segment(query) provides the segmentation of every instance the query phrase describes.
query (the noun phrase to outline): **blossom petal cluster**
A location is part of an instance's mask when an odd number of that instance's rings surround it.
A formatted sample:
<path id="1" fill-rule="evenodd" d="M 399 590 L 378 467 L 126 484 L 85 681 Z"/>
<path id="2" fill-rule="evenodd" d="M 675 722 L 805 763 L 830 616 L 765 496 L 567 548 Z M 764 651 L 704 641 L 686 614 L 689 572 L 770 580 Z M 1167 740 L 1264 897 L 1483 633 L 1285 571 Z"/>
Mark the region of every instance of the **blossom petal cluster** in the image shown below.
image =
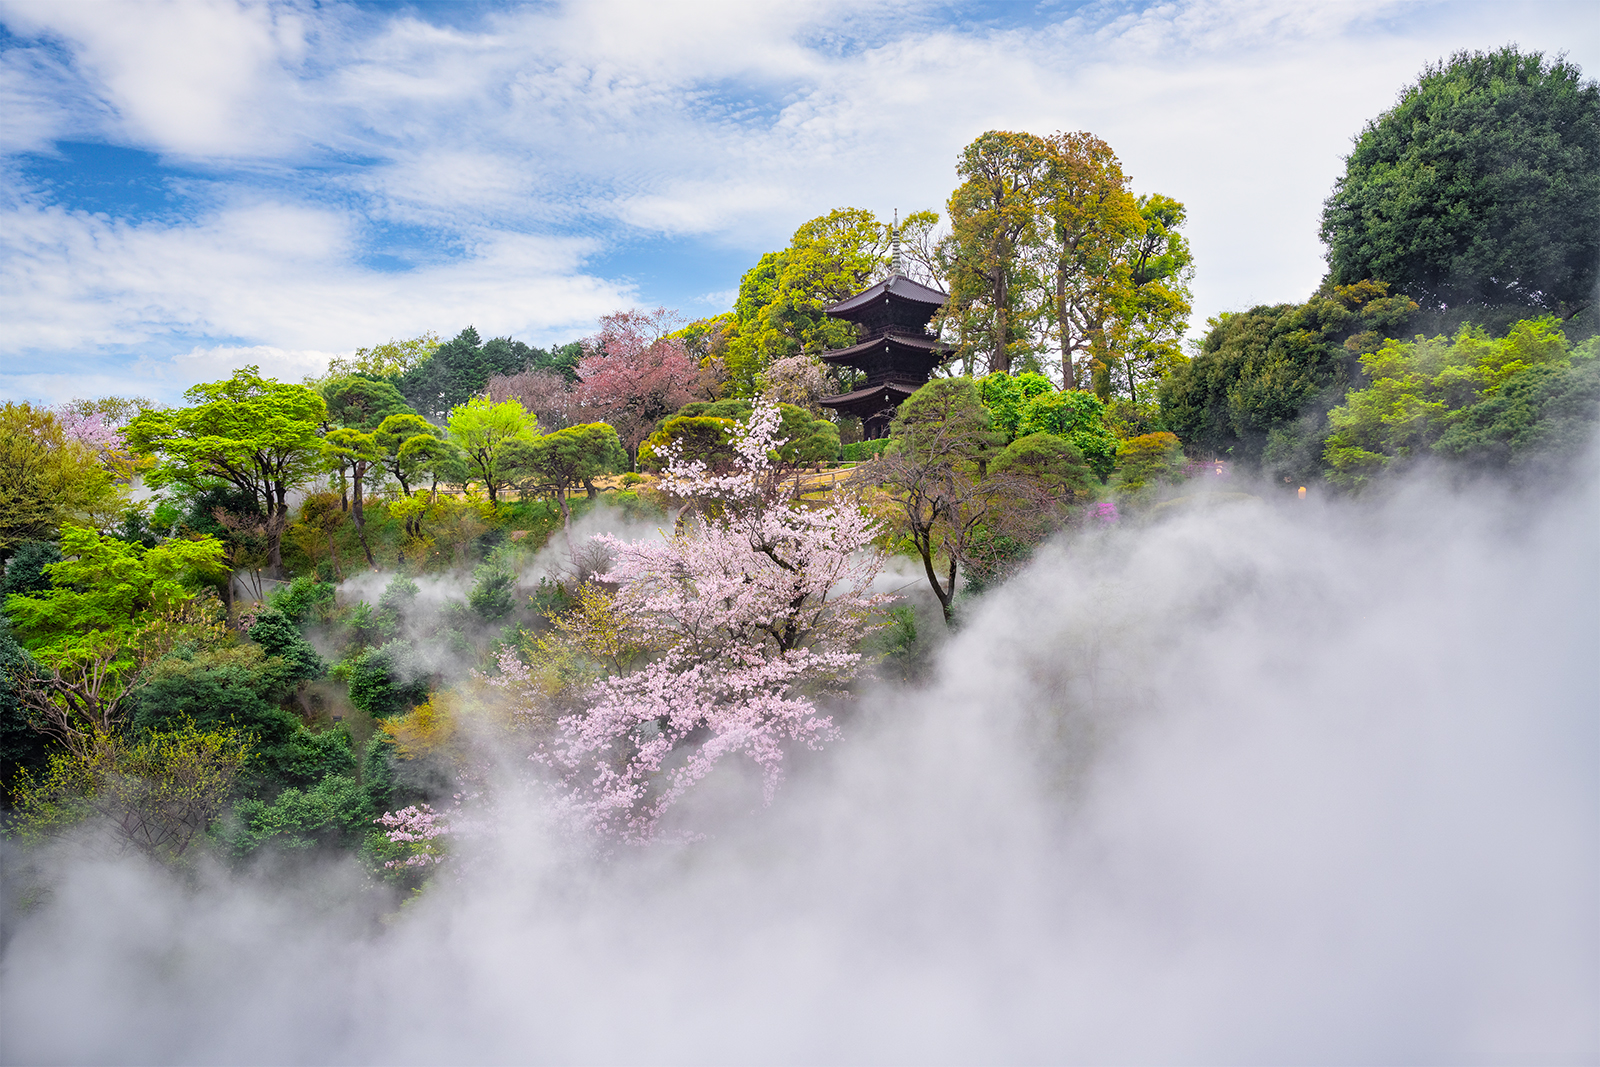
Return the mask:
<path id="1" fill-rule="evenodd" d="M 450 832 L 450 828 L 444 821 L 447 815 L 436 811 L 427 804 L 420 804 L 381 814 L 373 821 L 385 828 L 385 838 L 397 844 L 422 846 L 406 859 L 389 860 L 385 864 L 385 868 L 408 867 L 424 867 L 442 862 L 442 851 L 430 844 L 437 838 Z"/>
<path id="2" fill-rule="evenodd" d="M 875 525 L 855 501 L 842 496 L 821 506 L 783 498 L 777 458 L 779 413 L 772 404 L 760 404 L 735 439 L 737 458 L 730 469 L 714 472 L 669 452 L 661 489 L 687 502 L 690 514 L 669 538 L 631 542 L 602 537 L 614 563 L 598 580 L 616 588 L 615 609 L 652 655 L 637 668 L 608 674 L 592 684 L 583 711 L 560 718 L 554 736 L 534 757 L 560 771 L 572 808 L 589 829 L 634 842 L 654 837 L 667 810 L 726 758 L 742 754 L 760 770 L 767 801 L 780 781 L 785 748 L 797 744 L 815 748 L 839 736 L 832 719 L 817 709 L 816 698 L 839 690 L 861 667 L 857 646 L 891 598 L 871 591 L 882 558 L 872 543 Z M 513 666 L 509 679 L 524 676 Z"/>

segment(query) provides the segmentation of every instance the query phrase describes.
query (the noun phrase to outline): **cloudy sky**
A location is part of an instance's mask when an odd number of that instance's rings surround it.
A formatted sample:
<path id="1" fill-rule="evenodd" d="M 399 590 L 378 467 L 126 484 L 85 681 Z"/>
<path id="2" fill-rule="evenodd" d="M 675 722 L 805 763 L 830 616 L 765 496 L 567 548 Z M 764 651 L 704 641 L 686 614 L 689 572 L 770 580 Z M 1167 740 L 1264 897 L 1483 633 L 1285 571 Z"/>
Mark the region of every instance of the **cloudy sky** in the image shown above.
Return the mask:
<path id="1" fill-rule="evenodd" d="M 695 317 L 727 309 L 741 273 L 808 218 L 845 204 L 887 213 L 944 205 L 960 148 L 985 129 L 1090 130 L 1112 143 L 1138 191 L 1159 191 L 1187 203 L 1197 264 L 1196 319 L 1261 302 L 1304 299 L 1323 271 L 1317 217 L 1352 136 L 1430 62 L 1455 51 L 1504 45 L 1566 53 L 1592 76 L 1600 71 L 1600 22 L 1585 4 L 1167 2 L 1138 4 L 914 3 L 254 4 L 186 2 L 0 4 L 0 397 L 52 401 L 119 391 L 175 400 L 186 386 L 251 361 L 287 379 L 320 371 L 329 355 L 428 330 L 450 336 L 466 325 L 543 345 L 587 334 L 597 316 L 620 307 L 667 305 Z"/>

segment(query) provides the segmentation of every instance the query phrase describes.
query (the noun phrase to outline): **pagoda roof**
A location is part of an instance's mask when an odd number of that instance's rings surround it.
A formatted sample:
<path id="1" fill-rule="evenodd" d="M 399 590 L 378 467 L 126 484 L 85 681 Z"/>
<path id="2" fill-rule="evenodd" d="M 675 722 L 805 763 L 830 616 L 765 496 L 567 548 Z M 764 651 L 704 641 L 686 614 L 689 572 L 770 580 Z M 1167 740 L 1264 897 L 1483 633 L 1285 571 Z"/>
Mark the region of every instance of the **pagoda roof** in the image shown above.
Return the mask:
<path id="1" fill-rule="evenodd" d="M 945 347 L 937 338 L 925 335 L 890 333 L 877 336 L 847 348 L 822 353 L 818 358 L 828 363 L 847 363 L 882 346 L 896 346 L 921 352 L 931 356 L 939 354 Z"/>
<path id="2" fill-rule="evenodd" d="M 913 384 L 892 381 L 888 381 L 858 389 L 849 393 L 821 398 L 818 402 L 828 406 L 842 406 L 870 398 L 881 392 L 899 394 L 902 399 L 911 396 L 921 386 Z"/>
<path id="3" fill-rule="evenodd" d="M 825 309 L 825 313 L 836 317 L 849 318 L 852 312 L 863 310 L 881 299 L 895 300 L 938 307 L 946 303 L 948 295 L 895 273 L 888 278 L 839 303 Z"/>

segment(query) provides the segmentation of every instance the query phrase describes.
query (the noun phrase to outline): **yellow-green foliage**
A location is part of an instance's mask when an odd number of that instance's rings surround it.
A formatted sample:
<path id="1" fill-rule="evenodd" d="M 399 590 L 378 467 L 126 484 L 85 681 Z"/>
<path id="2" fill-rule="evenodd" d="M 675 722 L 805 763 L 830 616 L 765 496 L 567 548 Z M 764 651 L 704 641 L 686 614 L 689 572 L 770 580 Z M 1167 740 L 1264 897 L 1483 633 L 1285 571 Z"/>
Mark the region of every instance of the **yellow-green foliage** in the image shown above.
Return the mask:
<path id="1" fill-rule="evenodd" d="M 22 541 L 50 539 L 59 523 L 76 518 L 98 526 L 108 524 L 112 515 L 125 505 L 125 498 L 114 477 L 92 448 L 66 438 L 52 411 L 9 402 L 0 407 L 0 551 L 8 551 Z"/>
<path id="2" fill-rule="evenodd" d="M 1345 402 L 1329 411 L 1330 433 L 1323 452 L 1333 481 L 1356 485 L 1396 461 L 1427 453 L 1472 406 L 1493 396 L 1509 382 L 1533 368 L 1570 365 L 1570 348 L 1556 318 L 1548 317 L 1517 322 L 1504 338 L 1493 339 L 1481 328 L 1465 323 L 1454 338 L 1417 336 L 1413 341 L 1390 340 L 1361 360 L 1369 385 L 1346 395 Z"/>
<path id="3" fill-rule="evenodd" d="M 96 733 L 91 745 L 53 755 L 42 775 L 24 775 L 16 790 L 17 830 L 24 839 L 37 841 L 87 823 L 118 850 L 132 848 L 166 861 L 182 858 L 223 806 L 250 751 L 250 738 L 231 728 L 200 729 L 190 722 L 174 731 L 151 734 L 134 744 L 107 733 Z"/>
<path id="4" fill-rule="evenodd" d="M 1118 450 L 1118 466 L 1117 487 L 1124 492 L 1133 493 L 1162 484 L 1176 484 L 1182 481 L 1185 459 L 1178 437 L 1169 432 L 1161 431 L 1131 438 L 1122 442 Z"/>

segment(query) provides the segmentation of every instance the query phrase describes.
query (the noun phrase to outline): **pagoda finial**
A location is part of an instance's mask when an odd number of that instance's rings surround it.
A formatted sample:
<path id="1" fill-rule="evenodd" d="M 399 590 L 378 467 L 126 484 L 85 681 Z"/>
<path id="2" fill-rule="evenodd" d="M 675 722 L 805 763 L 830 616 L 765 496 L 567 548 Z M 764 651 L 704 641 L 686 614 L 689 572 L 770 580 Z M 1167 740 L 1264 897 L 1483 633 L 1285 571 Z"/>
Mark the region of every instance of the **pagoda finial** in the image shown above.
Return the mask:
<path id="1" fill-rule="evenodd" d="M 892 275 L 899 275 L 903 274 L 902 267 L 900 232 L 898 226 L 898 209 L 896 208 L 894 214 L 894 222 L 891 229 L 892 245 L 892 262 L 891 267 Z"/>

